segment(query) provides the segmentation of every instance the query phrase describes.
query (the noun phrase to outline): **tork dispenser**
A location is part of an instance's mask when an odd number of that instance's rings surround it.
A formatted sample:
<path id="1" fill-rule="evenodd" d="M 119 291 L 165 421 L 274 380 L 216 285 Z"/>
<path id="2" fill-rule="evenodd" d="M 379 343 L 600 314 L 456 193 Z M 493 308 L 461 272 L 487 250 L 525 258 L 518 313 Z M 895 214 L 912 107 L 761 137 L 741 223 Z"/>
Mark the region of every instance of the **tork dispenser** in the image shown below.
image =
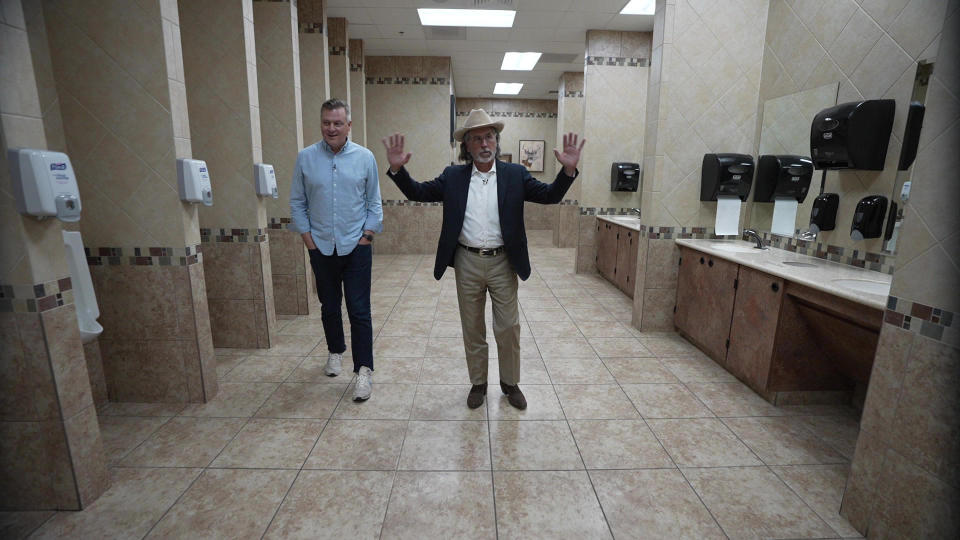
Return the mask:
<path id="1" fill-rule="evenodd" d="M 857 205 L 851 227 L 851 239 L 855 241 L 880 237 L 883 230 L 883 226 L 887 208 L 887 201 L 886 197 L 879 195 L 873 195 L 862 198 Z"/>
<path id="2" fill-rule="evenodd" d="M 774 202 L 776 198 L 793 198 L 800 204 L 804 201 L 809 189 L 813 172 L 813 164 L 809 157 L 791 155 L 761 155 L 758 160 L 756 180 L 756 188 L 754 192 L 754 202 Z"/>
<path id="3" fill-rule="evenodd" d="M 207 206 L 213 206 L 211 181 L 206 163 L 202 160 L 178 158 L 177 165 L 179 197 L 186 202 L 199 202 Z"/>
<path id="4" fill-rule="evenodd" d="M 640 166 L 638 163 L 618 162 L 613 162 L 611 169 L 611 191 L 620 191 L 637 192 L 640 178 Z"/>
<path id="5" fill-rule="evenodd" d="M 254 165 L 255 171 L 255 182 L 257 195 L 267 197 L 271 197 L 275 199 L 279 197 L 277 184 L 274 167 L 271 164 L 257 163 Z"/>
<path id="6" fill-rule="evenodd" d="M 810 139 L 812 161 L 817 170 L 845 169 L 870 170 L 883 170 L 894 117 L 895 101 L 890 99 L 883 99 L 844 103 L 820 111 L 812 122 Z"/>
<path id="7" fill-rule="evenodd" d="M 822 231 L 830 231 L 835 229 L 836 217 L 839 204 L 839 195 L 835 193 L 825 193 L 820 195 L 814 200 L 811 212 L 809 228 L 810 232 L 816 234 Z"/>
<path id="8" fill-rule="evenodd" d="M 77 182 L 71 163 L 67 155 L 59 152 L 36 149 L 9 149 L 8 160 L 16 201 L 17 210 L 21 213 L 35 216 L 41 219 L 50 216 L 55 216 L 62 221 L 69 222 L 79 221 L 81 213 L 81 204 Z"/>
<path id="9" fill-rule="evenodd" d="M 754 161 L 752 156 L 741 154 L 726 153 L 722 154 L 705 154 L 702 163 L 701 188 L 700 201 L 717 201 L 719 196 L 738 196 L 741 201 L 745 201 L 750 191 L 753 177 Z"/>

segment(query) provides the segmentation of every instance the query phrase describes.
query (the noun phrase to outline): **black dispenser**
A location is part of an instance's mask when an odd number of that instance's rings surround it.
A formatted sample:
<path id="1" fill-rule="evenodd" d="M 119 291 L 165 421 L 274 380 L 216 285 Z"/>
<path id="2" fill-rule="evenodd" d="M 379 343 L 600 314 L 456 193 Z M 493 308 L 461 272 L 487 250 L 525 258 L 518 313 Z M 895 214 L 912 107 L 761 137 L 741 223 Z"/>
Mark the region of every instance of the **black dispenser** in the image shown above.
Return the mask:
<path id="1" fill-rule="evenodd" d="M 883 231 L 883 226 L 887 208 L 887 201 L 886 197 L 878 195 L 874 195 L 865 197 L 859 201 L 856 207 L 853 220 L 851 227 L 851 238 L 855 241 L 880 237 Z"/>
<path id="2" fill-rule="evenodd" d="M 811 212 L 810 223 L 809 228 L 810 232 L 817 233 L 823 231 L 830 231 L 835 229 L 836 219 L 839 203 L 839 196 L 835 193 L 825 193 L 820 195 L 814 200 Z"/>
<path id="3" fill-rule="evenodd" d="M 753 157 L 749 155 L 727 153 L 723 154 L 705 154 L 702 163 L 701 190 L 700 201 L 717 201 L 718 196 L 737 196 L 745 202 L 750 191 L 752 183 L 754 164 Z"/>
<path id="4" fill-rule="evenodd" d="M 777 197 L 796 199 L 800 204 L 804 201 L 809 189 L 813 172 L 813 163 L 808 157 L 792 155 L 763 155 L 758 158 L 756 181 L 756 188 L 754 192 L 754 202 L 774 202 Z"/>
<path id="5" fill-rule="evenodd" d="M 618 162 L 613 162 L 611 169 L 611 191 L 620 191 L 637 192 L 640 178 L 640 166 L 638 163 Z"/>
<path id="6" fill-rule="evenodd" d="M 890 99 L 843 103 L 821 111 L 815 116 L 811 128 L 811 154 L 814 165 L 819 170 L 836 169 L 883 170 L 894 117 L 895 101 Z"/>

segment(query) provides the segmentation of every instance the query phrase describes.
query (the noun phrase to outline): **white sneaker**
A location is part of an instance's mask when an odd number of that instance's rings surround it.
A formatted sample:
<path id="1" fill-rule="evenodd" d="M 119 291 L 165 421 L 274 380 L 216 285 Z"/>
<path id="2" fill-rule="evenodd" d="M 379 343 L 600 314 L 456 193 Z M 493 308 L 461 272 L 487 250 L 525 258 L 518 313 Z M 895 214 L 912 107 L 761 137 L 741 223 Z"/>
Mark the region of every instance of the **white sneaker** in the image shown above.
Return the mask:
<path id="1" fill-rule="evenodd" d="M 342 354 L 338 353 L 330 353 L 324 370 L 325 374 L 331 378 L 340 374 L 342 370 Z"/>
<path id="2" fill-rule="evenodd" d="M 354 401 L 365 401 L 370 398 L 372 389 L 372 372 L 367 366 L 362 366 L 357 375 L 354 396 Z"/>

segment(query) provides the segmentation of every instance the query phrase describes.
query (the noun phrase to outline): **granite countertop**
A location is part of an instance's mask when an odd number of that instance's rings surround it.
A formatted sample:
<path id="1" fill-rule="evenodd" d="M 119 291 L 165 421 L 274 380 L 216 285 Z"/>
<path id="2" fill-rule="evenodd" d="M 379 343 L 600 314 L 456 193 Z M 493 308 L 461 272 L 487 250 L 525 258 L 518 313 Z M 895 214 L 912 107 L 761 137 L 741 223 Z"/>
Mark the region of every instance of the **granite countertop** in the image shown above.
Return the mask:
<path id="1" fill-rule="evenodd" d="M 626 215 L 598 215 L 597 218 L 606 221 L 638 231 L 641 231 L 641 221 L 639 217 Z"/>
<path id="2" fill-rule="evenodd" d="M 886 307 L 892 275 L 851 266 L 775 248 L 757 250 L 753 242 L 733 240 L 676 239 L 677 245 L 686 247 L 760 271 L 873 308 L 882 310 Z"/>

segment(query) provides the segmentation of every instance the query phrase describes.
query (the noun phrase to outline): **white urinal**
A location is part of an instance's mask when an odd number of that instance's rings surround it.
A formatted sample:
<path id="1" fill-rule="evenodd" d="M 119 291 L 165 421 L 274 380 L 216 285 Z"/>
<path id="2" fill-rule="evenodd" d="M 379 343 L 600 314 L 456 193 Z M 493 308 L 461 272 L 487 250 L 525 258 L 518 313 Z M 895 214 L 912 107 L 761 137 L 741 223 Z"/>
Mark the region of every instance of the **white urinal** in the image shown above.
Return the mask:
<path id="1" fill-rule="evenodd" d="M 84 250 L 81 233 L 65 230 L 62 231 L 70 273 L 79 328 L 83 343 L 91 342 L 102 333 L 103 327 L 96 321 L 100 314 Z"/>

